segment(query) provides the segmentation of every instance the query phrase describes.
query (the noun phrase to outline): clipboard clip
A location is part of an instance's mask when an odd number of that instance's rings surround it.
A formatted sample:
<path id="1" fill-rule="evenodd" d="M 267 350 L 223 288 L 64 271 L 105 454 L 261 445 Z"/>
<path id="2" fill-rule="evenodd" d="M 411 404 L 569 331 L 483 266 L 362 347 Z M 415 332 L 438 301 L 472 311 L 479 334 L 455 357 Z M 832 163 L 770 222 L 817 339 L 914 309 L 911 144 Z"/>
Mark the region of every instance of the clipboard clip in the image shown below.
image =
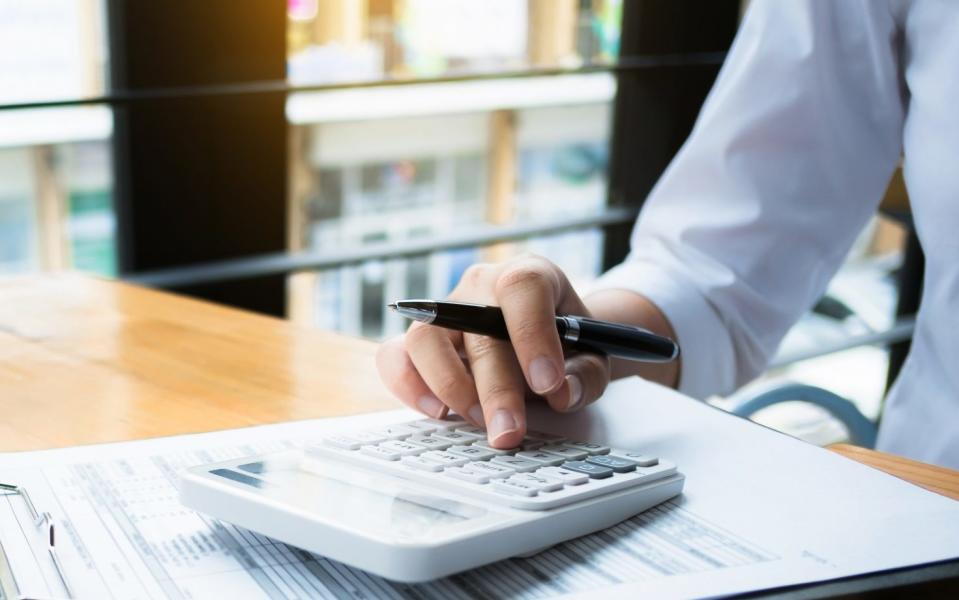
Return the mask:
<path id="1" fill-rule="evenodd" d="M 0 482 L 0 491 L 6 495 L 18 495 L 23 498 L 33 521 L 34 526 L 44 534 L 49 556 L 66 594 L 66 600 L 71 600 L 75 598 L 70 584 L 56 550 L 56 541 L 54 520 L 50 512 L 39 512 L 25 487 Z M 18 600 L 28 600 L 38 598 L 23 593 L 1 543 L 0 545 L 0 558 L 4 562 L 11 581 L 16 590 Z M 0 598 L 2 598 L 2 590 L 0 590 Z"/>

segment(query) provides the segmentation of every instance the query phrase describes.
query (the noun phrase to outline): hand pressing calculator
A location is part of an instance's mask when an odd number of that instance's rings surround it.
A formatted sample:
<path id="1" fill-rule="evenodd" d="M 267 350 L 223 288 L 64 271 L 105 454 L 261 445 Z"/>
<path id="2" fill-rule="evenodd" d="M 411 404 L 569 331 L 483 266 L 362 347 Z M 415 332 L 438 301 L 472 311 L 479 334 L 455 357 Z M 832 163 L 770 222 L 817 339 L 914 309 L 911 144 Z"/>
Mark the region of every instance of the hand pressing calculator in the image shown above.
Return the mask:
<path id="1" fill-rule="evenodd" d="M 342 432 L 296 451 L 248 457 L 190 468 L 182 474 L 181 498 L 185 506 L 286 543 L 393 580 L 413 583 L 437 578 L 513 556 L 528 556 L 558 543 L 611 526 L 683 492 L 684 477 L 671 462 L 639 452 L 611 448 L 589 441 L 571 440 L 553 434 L 530 431 L 519 447 L 506 450 L 490 447 L 484 430 L 454 418 L 447 420 L 422 419 L 368 431 Z"/>

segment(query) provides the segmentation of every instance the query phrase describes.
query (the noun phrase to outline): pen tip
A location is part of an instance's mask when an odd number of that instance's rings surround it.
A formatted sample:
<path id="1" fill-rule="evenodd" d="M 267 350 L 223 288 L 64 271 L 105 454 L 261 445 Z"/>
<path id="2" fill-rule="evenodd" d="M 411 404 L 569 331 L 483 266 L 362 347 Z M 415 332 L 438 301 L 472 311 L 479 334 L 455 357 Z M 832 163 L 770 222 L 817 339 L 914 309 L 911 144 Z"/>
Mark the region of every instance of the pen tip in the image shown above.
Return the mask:
<path id="1" fill-rule="evenodd" d="M 387 305 L 389 309 L 395 310 L 397 309 L 397 305 L 394 301 L 393 303 L 390 303 Z"/>

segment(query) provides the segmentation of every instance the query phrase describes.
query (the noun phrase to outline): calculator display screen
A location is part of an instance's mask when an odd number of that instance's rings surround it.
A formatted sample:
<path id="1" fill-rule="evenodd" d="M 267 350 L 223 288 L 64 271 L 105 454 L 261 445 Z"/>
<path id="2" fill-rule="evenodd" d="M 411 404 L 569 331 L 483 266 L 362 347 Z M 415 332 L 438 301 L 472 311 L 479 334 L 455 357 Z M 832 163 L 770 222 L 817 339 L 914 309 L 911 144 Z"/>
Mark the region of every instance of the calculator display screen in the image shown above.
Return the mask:
<path id="1" fill-rule="evenodd" d="M 495 515 L 485 507 L 466 503 L 438 494 L 425 493 L 395 478 L 383 476 L 334 461 L 312 460 L 299 461 L 288 458 L 278 458 L 237 465 L 229 469 L 219 468 L 209 473 L 247 485 L 266 497 L 311 513 L 317 518 L 344 527 L 399 541 L 416 542 L 441 537 L 462 529 L 464 525 Z"/>

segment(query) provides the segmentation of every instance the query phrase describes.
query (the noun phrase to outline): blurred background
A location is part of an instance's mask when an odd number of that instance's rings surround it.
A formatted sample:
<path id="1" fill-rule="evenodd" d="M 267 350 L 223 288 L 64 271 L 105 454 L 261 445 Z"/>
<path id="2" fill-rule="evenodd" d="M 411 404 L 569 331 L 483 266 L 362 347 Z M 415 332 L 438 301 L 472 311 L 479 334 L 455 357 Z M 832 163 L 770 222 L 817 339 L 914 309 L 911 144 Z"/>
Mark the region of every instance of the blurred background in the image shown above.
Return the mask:
<path id="1" fill-rule="evenodd" d="M 530 251 L 549 257 L 581 288 L 625 256 L 631 226 L 649 190 L 685 138 L 732 40 L 745 4 L 739 0 L 191 0 L 0 0 L 0 275 L 75 270 L 145 284 L 290 319 L 298 324 L 376 339 L 402 332 L 406 324 L 384 308 L 393 298 L 445 296 L 468 265 Z M 906 353 L 921 280 L 922 255 L 912 231 L 905 191 L 899 176 L 892 181 L 882 209 L 863 232 L 824 300 L 790 333 L 765 381 L 794 380 L 826 388 L 849 400 L 870 421 L 880 417 L 882 396 Z M 755 413 L 754 418 L 819 444 L 846 438 L 849 428 L 818 406 L 788 402 Z M 715 398 L 715 404 L 735 409 L 736 398 Z"/>

